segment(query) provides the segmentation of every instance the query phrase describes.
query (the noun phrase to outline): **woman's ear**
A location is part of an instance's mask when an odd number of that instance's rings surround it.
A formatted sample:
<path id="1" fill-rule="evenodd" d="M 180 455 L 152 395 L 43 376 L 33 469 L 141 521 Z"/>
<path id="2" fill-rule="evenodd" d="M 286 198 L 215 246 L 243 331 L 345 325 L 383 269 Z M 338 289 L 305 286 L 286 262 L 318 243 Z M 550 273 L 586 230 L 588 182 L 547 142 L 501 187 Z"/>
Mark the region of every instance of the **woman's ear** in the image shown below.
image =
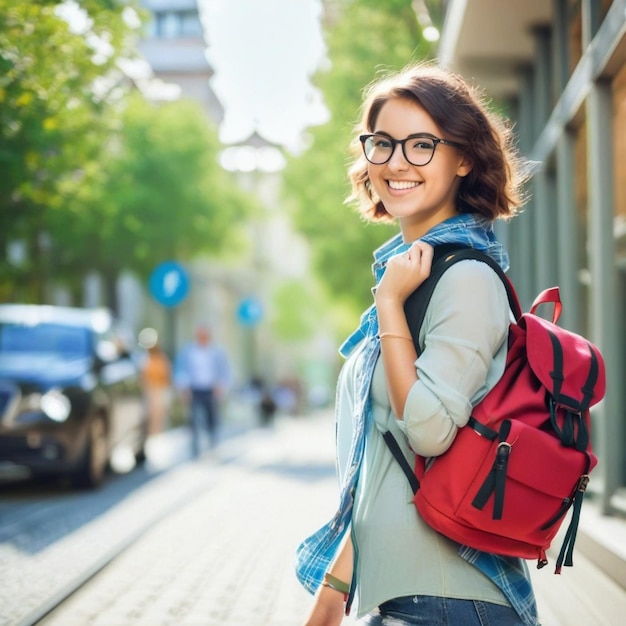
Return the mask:
<path id="1" fill-rule="evenodd" d="M 473 163 L 466 157 L 468 156 L 463 156 L 461 160 L 457 169 L 457 175 L 460 177 L 464 177 L 468 175 L 471 171 L 473 167 Z"/>

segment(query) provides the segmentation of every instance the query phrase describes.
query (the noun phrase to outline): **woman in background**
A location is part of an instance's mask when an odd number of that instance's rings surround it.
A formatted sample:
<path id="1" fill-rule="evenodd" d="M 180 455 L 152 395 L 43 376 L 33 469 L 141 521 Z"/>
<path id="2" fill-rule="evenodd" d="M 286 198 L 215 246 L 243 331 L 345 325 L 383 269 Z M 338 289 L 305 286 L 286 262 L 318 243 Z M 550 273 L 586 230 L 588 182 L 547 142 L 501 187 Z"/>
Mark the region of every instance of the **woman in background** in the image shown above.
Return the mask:
<path id="1" fill-rule="evenodd" d="M 156 332 L 145 345 L 147 352 L 146 358 L 141 369 L 141 376 L 148 419 L 148 436 L 153 436 L 163 432 L 171 405 L 172 383 L 172 374 L 170 361 L 158 342 Z"/>

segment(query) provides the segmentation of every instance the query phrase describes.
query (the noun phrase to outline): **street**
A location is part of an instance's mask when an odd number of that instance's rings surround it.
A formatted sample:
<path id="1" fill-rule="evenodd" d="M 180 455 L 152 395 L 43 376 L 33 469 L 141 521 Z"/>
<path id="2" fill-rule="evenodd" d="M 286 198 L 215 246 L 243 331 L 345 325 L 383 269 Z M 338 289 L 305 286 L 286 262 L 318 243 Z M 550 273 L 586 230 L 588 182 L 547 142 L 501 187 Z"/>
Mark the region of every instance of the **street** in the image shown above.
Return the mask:
<path id="1" fill-rule="evenodd" d="M 331 413 L 325 412 L 299 417 L 281 417 L 272 428 L 249 427 L 195 461 L 179 457 L 187 442 L 185 432 L 174 431 L 151 451 L 153 460 L 126 476 L 113 476 L 99 493 L 70 493 L 61 489 L 44 492 L 0 490 L 0 569 L 4 583 L 0 590 L 0 626 L 300 626 L 313 602 L 294 577 L 293 558 L 296 545 L 333 515 L 337 495 L 334 468 L 334 428 Z M 530 563 L 542 626 L 617 626 L 626 610 L 626 591 L 577 549 L 574 568 L 566 568 L 561 576 L 553 576 L 551 565 L 539 571 Z M 624 545 L 626 524 L 608 524 L 589 506 L 581 522 L 581 538 L 603 533 L 607 547 Z M 552 565 L 561 542 L 556 541 L 549 556 Z M 342 623 L 346 626 L 357 623 L 353 616 Z"/>
<path id="2" fill-rule="evenodd" d="M 156 522 L 187 502 L 215 481 L 215 475 L 205 472 L 197 463 L 190 463 L 190 443 L 187 428 L 179 428 L 158 437 L 149 448 L 147 463 L 126 474 L 112 474 L 101 489 L 94 491 L 75 491 L 62 484 L 48 481 L 0 484 L 0 573 L 4 582 L 0 589 L 0 626 L 34 623 L 40 616 L 102 567 Z M 225 427 L 225 439 L 236 437 L 241 431 L 241 425 Z"/>

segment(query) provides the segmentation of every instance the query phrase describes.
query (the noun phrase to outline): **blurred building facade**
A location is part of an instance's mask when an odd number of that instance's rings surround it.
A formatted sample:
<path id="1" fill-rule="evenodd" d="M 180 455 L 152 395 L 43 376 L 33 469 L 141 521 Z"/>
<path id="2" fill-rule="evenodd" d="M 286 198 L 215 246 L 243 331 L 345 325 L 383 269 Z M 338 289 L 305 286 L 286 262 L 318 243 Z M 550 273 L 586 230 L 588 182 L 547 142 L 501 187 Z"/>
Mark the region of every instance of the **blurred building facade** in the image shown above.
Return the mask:
<path id="1" fill-rule="evenodd" d="M 140 0 L 147 17 L 142 37 L 137 44 L 138 52 L 150 66 L 152 81 L 162 87 L 147 92 L 147 97 L 154 93 L 154 100 L 187 99 L 200 103 L 206 115 L 208 124 L 218 128 L 224 116 L 224 109 L 209 83 L 214 71 L 206 57 L 207 42 L 197 0 Z M 199 324 L 210 324 L 216 337 L 227 349 L 240 379 L 247 375 L 248 331 L 238 327 L 236 312 L 249 273 L 247 269 L 224 267 L 218 262 L 201 258 L 183 262 L 189 278 L 190 289 L 187 298 L 173 309 L 166 309 L 151 299 L 144 299 L 143 314 L 144 322 L 156 326 L 163 336 L 164 342 L 172 356 L 188 341 L 192 339 L 195 327 Z"/>
<path id="2" fill-rule="evenodd" d="M 626 512 L 626 427 L 626 386 L 625 382 L 626 324 L 623 307 L 626 296 L 626 83 L 626 0 L 526 0 L 522 2 L 502 2 L 498 0 L 449 0 L 443 3 L 444 22 L 438 52 L 439 61 L 479 85 L 515 122 L 521 150 L 536 168 L 529 189 L 531 199 L 521 215 L 498 231 L 510 251 L 513 278 L 525 309 L 542 289 L 559 284 L 564 308 L 561 325 L 584 334 L 601 348 L 607 365 L 607 396 L 593 413 L 594 444 L 600 460 L 589 487 L 598 492 L 605 513 Z"/>
<path id="3" fill-rule="evenodd" d="M 309 272 L 308 247 L 305 241 L 293 231 L 287 214 L 280 206 L 280 171 L 285 163 L 282 147 L 271 143 L 254 131 L 247 139 L 235 145 L 225 146 L 219 157 L 222 167 L 234 174 L 240 186 L 257 197 L 263 208 L 261 215 L 241 227 L 250 243 L 248 254 L 240 258 L 236 266 L 223 266 L 216 260 L 198 259 L 186 264 L 191 286 L 188 298 L 173 311 L 164 311 L 152 301 L 145 306 L 144 318 L 161 320 L 157 323 L 166 333 L 175 335 L 175 349 L 191 337 L 194 325 L 206 321 L 216 329 L 216 334 L 228 350 L 234 362 L 238 383 L 243 385 L 255 378 L 262 378 L 270 384 L 294 376 L 304 346 L 280 344 L 272 335 L 272 291 L 281 280 L 305 279 Z M 150 66 L 153 78 L 167 85 L 180 87 L 177 97 L 191 99 L 201 104 L 207 115 L 207 122 L 219 128 L 225 113 L 209 82 L 215 71 L 207 60 L 206 51 L 209 44 L 202 19 L 206 14 L 199 11 L 197 0 L 141 0 L 141 4 L 150 17 L 142 39 L 138 42 L 138 51 Z M 333 371 L 335 354 L 330 355 L 322 343 L 320 360 L 332 362 L 324 371 Z M 306 350 L 309 360 L 315 361 L 316 346 Z M 256 319 L 251 319 L 247 307 L 254 304 Z M 160 93 L 171 94 L 165 87 Z"/>
<path id="4" fill-rule="evenodd" d="M 141 4 L 150 16 L 144 36 L 138 43 L 139 53 L 149 62 L 155 78 L 167 83 L 179 86 L 181 97 L 194 100 L 202 105 L 209 119 L 217 125 L 222 121 L 224 114 L 223 107 L 211 88 L 209 81 L 214 72 L 206 57 L 206 44 L 204 30 L 198 10 L 197 0 L 141 0 Z"/>

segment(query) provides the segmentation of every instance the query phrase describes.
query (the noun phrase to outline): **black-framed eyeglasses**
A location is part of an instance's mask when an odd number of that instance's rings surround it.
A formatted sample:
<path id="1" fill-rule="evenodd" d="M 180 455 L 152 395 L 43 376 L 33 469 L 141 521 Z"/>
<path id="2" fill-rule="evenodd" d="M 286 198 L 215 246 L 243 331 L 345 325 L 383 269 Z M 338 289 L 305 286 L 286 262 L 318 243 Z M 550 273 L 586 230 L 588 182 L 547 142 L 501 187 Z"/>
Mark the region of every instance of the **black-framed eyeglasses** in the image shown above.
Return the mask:
<path id="1" fill-rule="evenodd" d="M 366 158 L 371 164 L 380 165 L 388 162 L 391 158 L 397 145 L 401 145 L 404 157 L 412 166 L 426 166 L 432 159 L 438 144 L 450 145 L 457 148 L 464 148 L 461 144 L 453 141 L 439 138 L 426 134 L 413 134 L 404 139 L 399 140 L 383 134 L 364 134 L 359 137 Z"/>

